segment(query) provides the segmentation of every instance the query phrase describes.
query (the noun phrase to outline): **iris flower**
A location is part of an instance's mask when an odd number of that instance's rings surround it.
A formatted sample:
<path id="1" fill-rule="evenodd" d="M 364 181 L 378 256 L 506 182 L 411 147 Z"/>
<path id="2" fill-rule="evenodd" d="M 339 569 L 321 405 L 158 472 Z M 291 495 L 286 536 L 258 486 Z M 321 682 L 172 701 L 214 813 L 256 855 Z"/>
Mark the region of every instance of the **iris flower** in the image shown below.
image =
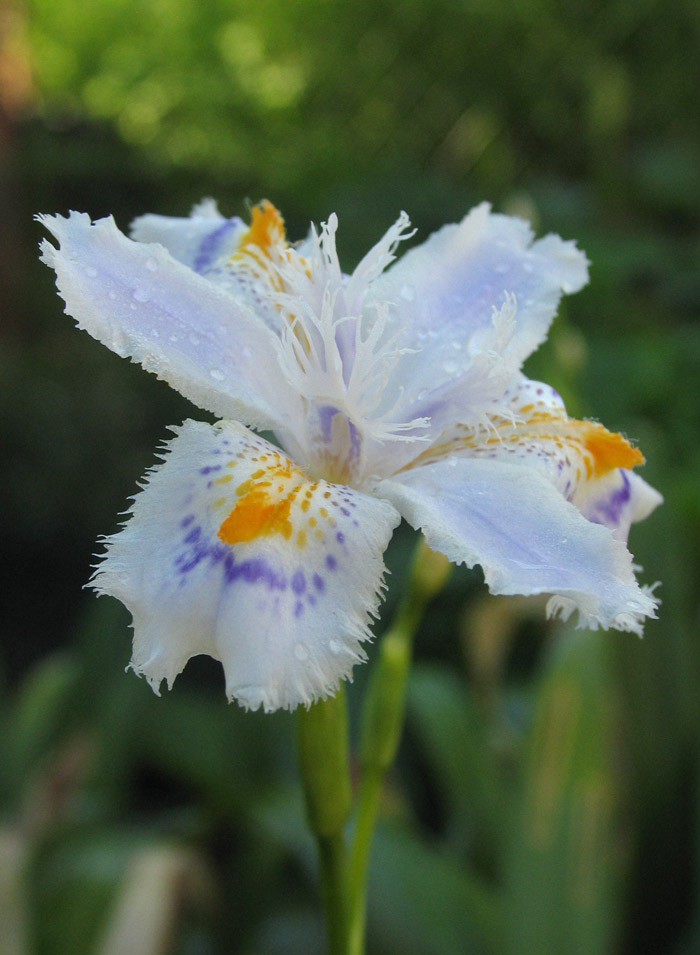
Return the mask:
<path id="1" fill-rule="evenodd" d="M 128 239 L 109 217 L 94 222 L 85 214 L 39 218 L 60 244 L 42 243 L 42 260 L 56 271 L 58 290 L 78 325 L 121 356 L 127 356 L 221 419 L 215 425 L 187 419 L 163 448 L 161 462 L 148 472 L 121 531 L 106 539 L 106 551 L 91 582 L 97 593 L 118 597 L 134 616 L 133 668 L 157 693 L 164 679 L 169 686 L 195 654 L 208 654 L 223 663 L 228 697 L 251 709 L 293 708 L 332 694 L 361 660 L 383 589 L 383 551 L 401 518 L 422 531 L 430 547 L 469 567 L 480 564 L 489 589 L 496 594 L 550 594 L 549 615 L 578 613 L 578 625 L 641 632 L 643 618 L 656 615 L 652 588 L 639 586 L 626 541 L 631 523 L 645 518 L 662 498 L 632 470 L 644 457 L 626 439 L 595 422 L 570 419 L 556 390 L 522 375 L 522 363 L 546 336 L 562 294 L 578 291 L 587 281 L 587 260 L 574 244 L 551 234 L 535 242 L 528 223 L 478 206 L 458 224 L 445 227 L 394 262 L 397 245 L 412 234 L 404 213 L 348 276 L 341 271 L 336 250 L 336 215 L 296 246 L 287 243 L 282 217 L 267 200 L 252 210 L 252 224 L 224 216 L 206 199 L 186 219 L 146 215 L 134 222 Z"/>

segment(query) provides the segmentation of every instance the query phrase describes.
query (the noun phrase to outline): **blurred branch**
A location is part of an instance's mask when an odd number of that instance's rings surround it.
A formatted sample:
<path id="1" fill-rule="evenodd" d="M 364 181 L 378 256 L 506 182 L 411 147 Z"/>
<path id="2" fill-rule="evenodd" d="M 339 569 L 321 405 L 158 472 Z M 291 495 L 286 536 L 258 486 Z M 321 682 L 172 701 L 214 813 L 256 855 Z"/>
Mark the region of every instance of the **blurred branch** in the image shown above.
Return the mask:
<path id="1" fill-rule="evenodd" d="M 214 890 L 211 878 L 200 856 L 190 850 L 169 845 L 148 847 L 136 853 L 129 864 L 124 880 L 102 940 L 96 950 L 98 955 L 162 955 L 173 950 L 177 930 L 183 910 L 189 903 L 201 908 L 211 897 Z"/>
<path id="2" fill-rule="evenodd" d="M 27 924 L 27 901 L 24 883 L 26 865 L 28 852 L 25 840 L 15 829 L 5 827 L 0 830 L 0 955 L 27 955 L 28 951 Z"/>

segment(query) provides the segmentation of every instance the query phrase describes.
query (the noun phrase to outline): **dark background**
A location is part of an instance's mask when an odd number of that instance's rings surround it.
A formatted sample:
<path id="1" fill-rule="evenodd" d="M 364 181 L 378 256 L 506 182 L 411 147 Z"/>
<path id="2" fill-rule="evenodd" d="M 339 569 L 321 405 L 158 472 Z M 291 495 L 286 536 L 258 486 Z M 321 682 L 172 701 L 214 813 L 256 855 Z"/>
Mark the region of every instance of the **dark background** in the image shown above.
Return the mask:
<path id="1" fill-rule="evenodd" d="M 225 703 L 219 665 L 197 658 L 161 701 L 124 668 L 129 658 L 128 616 L 116 602 L 84 592 L 99 534 L 111 533 L 169 424 L 204 415 L 167 387 L 73 329 L 38 254 L 34 212 L 113 214 L 122 228 L 144 211 L 183 216 L 202 196 L 213 195 L 228 216 L 266 195 L 283 210 L 292 239 L 337 211 L 341 260 L 349 268 L 405 208 L 423 237 L 483 199 L 580 243 L 593 263 L 589 288 L 566 301 L 549 339 L 525 369 L 561 390 L 571 414 L 595 418 L 639 441 L 648 461 L 643 475 L 666 495 L 665 506 L 632 532 L 631 546 L 648 582 L 662 579 L 660 619 L 647 625 L 643 642 L 626 633 L 590 634 L 544 623 L 543 603 L 487 597 L 478 572 L 457 571 L 420 628 L 402 753 L 386 789 L 371 873 L 370 952 L 687 955 L 700 951 L 698 744 L 700 721 L 698 666 L 700 334 L 700 8 L 695 0 L 567 3 L 532 0 L 301 0 L 241 2 L 178 0 L 36 0 L 0 7 L 0 429 L 3 451 L 1 537 L 5 549 L 0 684 L 0 915 L 11 954 L 106 953 L 133 895 L 146 899 L 154 925 L 163 902 L 164 951 L 186 953 L 321 952 L 313 848 L 304 830 L 295 766 L 293 718 L 245 713 Z M 392 576 L 380 632 L 401 590 L 414 537 L 403 527 L 387 554 Z M 362 696 L 365 666 L 349 692 L 354 717 Z"/>

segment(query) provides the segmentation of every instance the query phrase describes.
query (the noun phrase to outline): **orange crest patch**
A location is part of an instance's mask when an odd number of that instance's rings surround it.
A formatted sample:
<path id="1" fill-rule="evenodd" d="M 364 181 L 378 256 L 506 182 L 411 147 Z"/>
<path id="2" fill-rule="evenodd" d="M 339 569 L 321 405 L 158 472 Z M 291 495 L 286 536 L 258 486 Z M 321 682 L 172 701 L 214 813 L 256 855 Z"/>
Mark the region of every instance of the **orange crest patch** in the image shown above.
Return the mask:
<path id="1" fill-rule="evenodd" d="M 242 238 L 239 246 L 241 251 L 254 252 L 249 247 L 254 246 L 268 258 L 274 249 L 283 249 L 287 246 L 284 221 L 281 215 L 274 205 L 267 200 L 262 200 L 262 202 L 252 208 L 251 224 L 249 229 Z"/>
<path id="2" fill-rule="evenodd" d="M 593 462 L 592 472 L 594 476 L 599 477 L 617 468 L 632 468 L 637 465 L 643 464 L 645 459 L 639 449 L 633 447 L 628 440 L 618 433 L 609 432 L 603 425 L 595 422 L 583 421 L 576 423 L 581 429 L 585 449 L 591 455 Z"/>

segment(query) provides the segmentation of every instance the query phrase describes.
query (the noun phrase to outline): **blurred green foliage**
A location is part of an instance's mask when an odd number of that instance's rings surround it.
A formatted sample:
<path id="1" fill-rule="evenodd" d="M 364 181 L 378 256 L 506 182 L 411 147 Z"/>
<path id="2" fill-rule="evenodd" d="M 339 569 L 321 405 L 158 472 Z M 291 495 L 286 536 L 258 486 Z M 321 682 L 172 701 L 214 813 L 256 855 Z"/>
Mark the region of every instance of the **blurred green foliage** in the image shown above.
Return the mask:
<path id="1" fill-rule="evenodd" d="M 290 717 L 243 713 L 224 704 L 221 674 L 211 660 L 193 660 L 173 691 L 160 699 L 123 669 L 130 655 L 127 616 L 117 604 L 81 594 L 99 533 L 109 533 L 169 423 L 203 415 L 165 387 L 71 329 L 47 272 L 36 260 L 33 212 L 84 209 L 94 216 L 114 213 L 121 227 L 144 210 L 181 215 L 203 195 L 215 195 L 230 215 L 266 194 L 285 211 L 293 238 L 334 210 L 339 213 L 341 254 L 348 267 L 405 207 L 424 236 L 482 198 L 578 241 L 593 262 L 591 286 L 567 303 L 548 340 L 526 369 L 560 388 L 572 413 L 595 417 L 639 440 L 648 460 L 644 475 L 666 495 L 666 506 L 633 531 L 632 547 L 649 580 L 663 579 L 661 615 L 641 642 L 625 634 L 590 634 L 544 625 L 541 604 L 486 598 L 477 573 L 457 572 L 421 627 L 401 758 L 387 788 L 372 864 L 369 916 L 370 953 L 523 955 L 692 955 L 700 950 L 700 873 L 698 576 L 700 568 L 700 56 L 700 9 L 694 0 L 585 0 L 579 3 L 490 0 L 199 0 L 13 0 L 0 13 L 0 273 L 3 299 L 0 412 L 6 467 L 1 530 L 9 568 L 0 666 L 0 950 L 3 955 L 113 955 L 131 922 L 154 933 L 128 951 L 277 953 L 322 951 L 313 845 L 304 831 Z M 403 586 L 412 536 L 403 528 L 388 554 L 392 575 L 385 620 Z M 354 721 L 368 668 L 360 668 L 349 696 Z"/>

